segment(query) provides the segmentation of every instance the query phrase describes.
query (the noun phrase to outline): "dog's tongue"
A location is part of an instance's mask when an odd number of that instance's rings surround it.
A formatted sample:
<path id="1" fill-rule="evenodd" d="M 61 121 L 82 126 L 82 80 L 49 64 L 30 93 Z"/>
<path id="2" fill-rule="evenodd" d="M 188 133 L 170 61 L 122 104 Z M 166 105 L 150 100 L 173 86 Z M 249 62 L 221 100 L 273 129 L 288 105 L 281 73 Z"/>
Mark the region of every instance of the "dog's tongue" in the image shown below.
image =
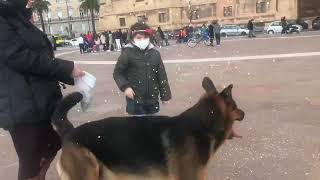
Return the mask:
<path id="1" fill-rule="evenodd" d="M 233 128 L 232 129 L 230 135 L 228 139 L 238 138 L 242 138 L 242 136 L 235 132 Z"/>

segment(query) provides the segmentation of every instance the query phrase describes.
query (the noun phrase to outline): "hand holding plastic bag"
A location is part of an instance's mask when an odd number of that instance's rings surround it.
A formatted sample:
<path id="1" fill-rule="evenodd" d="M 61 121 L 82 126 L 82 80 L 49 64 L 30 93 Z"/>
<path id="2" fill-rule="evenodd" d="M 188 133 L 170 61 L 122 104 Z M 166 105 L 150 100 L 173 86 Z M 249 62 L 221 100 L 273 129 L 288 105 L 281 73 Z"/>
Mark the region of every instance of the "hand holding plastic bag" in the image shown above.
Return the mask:
<path id="1" fill-rule="evenodd" d="M 81 107 L 83 112 L 86 112 L 90 105 L 92 100 L 92 90 L 95 86 L 96 82 L 96 77 L 91 74 L 87 72 L 83 72 L 85 73 L 85 75 L 79 78 L 75 78 L 75 85 L 80 93 L 83 95 L 83 98 L 81 102 Z"/>

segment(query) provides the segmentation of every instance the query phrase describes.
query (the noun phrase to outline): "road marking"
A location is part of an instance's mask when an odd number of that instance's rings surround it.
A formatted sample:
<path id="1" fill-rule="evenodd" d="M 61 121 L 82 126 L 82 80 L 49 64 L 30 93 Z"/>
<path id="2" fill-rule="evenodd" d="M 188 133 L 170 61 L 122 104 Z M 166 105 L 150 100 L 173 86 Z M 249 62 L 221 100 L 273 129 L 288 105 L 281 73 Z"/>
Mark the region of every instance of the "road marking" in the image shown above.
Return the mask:
<path id="1" fill-rule="evenodd" d="M 59 57 L 65 55 L 72 54 L 76 52 L 79 52 L 79 50 L 73 50 L 75 51 L 70 51 L 62 53 L 56 54 L 55 57 Z"/>
<path id="2" fill-rule="evenodd" d="M 246 56 L 226 57 L 213 58 L 193 59 L 189 59 L 169 60 L 164 60 L 165 65 L 166 64 L 179 64 L 198 63 L 215 62 L 236 61 L 258 60 L 269 59 L 277 59 L 290 58 L 305 57 L 320 56 L 320 52 L 307 52 L 303 53 L 299 53 L 281 54 L 259 55 L 251 56 Z M 75 61 L 76 64 L 89 65 L 115 65 L 117 61 Z"/>
<path id="3" fill-rule="evenodd" d="M 6 165 L 0 166 L 0 168 L 4 168 L 4 169 L 13 167 L 14 166 L 18 166 L 18 162 L 16 162 Z"/>
<path id="4" fill-rule="evenodd" d="M 227 39 L 229 38 L 225 39 L 222 39 L 223 42 L 238 41 L 243 41 L 260 40 L 265 40 L 282 39 L 292 39 L 303 38 L 307 38 L 320 37 L 320 35 L 309 35 L 293 36 L 288 35 L 282 36 L 275 36 L 277 37 L 270 35 L 269 37 L 265 37 L 249 38 L 251 39 L 247 38 L 246 39 L 244 38 L 239 38 Z"/>

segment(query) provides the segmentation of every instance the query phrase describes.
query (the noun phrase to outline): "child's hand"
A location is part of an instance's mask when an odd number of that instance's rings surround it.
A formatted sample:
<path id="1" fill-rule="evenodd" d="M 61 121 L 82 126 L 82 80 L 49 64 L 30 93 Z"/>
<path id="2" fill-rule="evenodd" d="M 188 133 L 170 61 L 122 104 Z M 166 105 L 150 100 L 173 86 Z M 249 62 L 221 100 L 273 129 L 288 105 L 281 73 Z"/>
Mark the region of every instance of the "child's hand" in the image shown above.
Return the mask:
<path id="1" fill-rule="evenodd" d="M 130 99 L 134 100 L 135 93 L 132 88 L 127 88 L 124 93 L 126 94 L 124 95 Z"/>

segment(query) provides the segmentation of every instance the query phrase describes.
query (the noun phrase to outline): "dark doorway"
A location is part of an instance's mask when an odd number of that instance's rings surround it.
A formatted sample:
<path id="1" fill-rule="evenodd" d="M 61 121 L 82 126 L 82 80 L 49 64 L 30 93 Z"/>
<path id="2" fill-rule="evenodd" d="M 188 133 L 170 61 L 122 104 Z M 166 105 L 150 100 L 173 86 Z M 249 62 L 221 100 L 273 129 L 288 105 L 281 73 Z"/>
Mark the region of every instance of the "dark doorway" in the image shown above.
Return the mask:
<path id="1" fill-rule="evenodd" d="M 320 0 L 298 0 L 298 17 L 301 18 L 310 17 L 319 16 L 320 14 Z"/>

